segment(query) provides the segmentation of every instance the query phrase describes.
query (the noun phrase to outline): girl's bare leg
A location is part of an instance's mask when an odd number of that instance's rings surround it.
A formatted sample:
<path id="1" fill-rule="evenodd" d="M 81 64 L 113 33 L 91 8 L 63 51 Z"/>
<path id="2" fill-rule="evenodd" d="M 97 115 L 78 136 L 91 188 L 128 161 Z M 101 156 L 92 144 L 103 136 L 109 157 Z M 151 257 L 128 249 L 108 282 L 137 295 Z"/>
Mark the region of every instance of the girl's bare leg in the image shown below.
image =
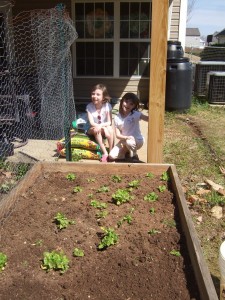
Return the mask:
<path id="1" fill-rule="evenodd" d="M 103 129 L 104 131 L 104 133 L 108 141 L 109 149 L 109 151 L 111 151 L 114 145 L 114 134 L 113 130 L 111 126 L 109 126 Z"/>

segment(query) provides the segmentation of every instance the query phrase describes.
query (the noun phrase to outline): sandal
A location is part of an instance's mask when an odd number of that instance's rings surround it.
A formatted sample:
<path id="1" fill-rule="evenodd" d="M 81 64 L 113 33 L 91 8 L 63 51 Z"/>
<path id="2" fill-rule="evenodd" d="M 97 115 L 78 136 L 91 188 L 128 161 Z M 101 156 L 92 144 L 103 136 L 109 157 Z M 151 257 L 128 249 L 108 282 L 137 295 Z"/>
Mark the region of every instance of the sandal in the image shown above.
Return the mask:
<path id="1" fill-rule="evenodd" d="M 107 162 L 108 160 L 108 155 L 104 154 L 100 160 L 100 162 Z"/>

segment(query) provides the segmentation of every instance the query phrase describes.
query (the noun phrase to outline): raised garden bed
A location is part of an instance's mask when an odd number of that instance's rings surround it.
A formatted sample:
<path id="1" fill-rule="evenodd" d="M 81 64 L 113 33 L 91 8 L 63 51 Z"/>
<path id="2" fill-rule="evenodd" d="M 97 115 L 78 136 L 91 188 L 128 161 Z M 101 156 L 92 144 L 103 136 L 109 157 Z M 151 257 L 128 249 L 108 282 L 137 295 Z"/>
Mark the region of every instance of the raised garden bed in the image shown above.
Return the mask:
<path id="1" fill-rule="evenodd" d="M 9 293 L 13 299 L 205 299 L 218 299 L 209 271 L 203 257 L 200 245 L 191 218 L 175 167 L 170 165 L 135 164 L 63 163 L 38 163 L 30 170 L 22 181 L 0 205 L 1 235 L 1 243 L 0 252 L 7 254 L 8 262 L 0 276 L 1 283 L 0 300 L 9 299 Z M 64 273 L 60 275 L 60 269 L 46 272 L 46 265 L 43 260 L 44 253 L 54 251 L 64 253 L 70 261 Z M 100 247 L 106 229 L 113 230 L 118 236 L 113 245 Z M 55 219 L 59 212 L 68 220 L 76 222 L 60 230 Z M 129 190 L 130 200 L 120 204 L 115 196 L 118 190 Z M 74 248 L 82 249 L 84 256 L 74 256 Z M 157 195 L 159 199 L 152 199 L 152 191 Z M 169 174 L 169 182 L 162 177 Z M 70 178 L 69 174 L 76 174 L 75 178 Z"/>

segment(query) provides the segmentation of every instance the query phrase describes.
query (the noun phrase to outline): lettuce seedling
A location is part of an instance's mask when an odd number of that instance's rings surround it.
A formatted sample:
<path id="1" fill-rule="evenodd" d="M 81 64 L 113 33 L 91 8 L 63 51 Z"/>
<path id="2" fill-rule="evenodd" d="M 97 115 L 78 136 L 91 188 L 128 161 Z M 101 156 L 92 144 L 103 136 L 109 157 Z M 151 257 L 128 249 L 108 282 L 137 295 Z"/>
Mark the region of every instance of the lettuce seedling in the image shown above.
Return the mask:
<path id="1" fill-rule="evenodd" d="M 40 267 L 48 272 L 51 270 L 55 270 L 57 271 L 59 270 L 61 274 L 62 274 L 69 269 L 69 260 L 65 254 L 64 255 L 63 251 L 57 252 L 58 251 L 54 251 L 50 252 L 44 252 L 43 264 Z"/>
<path id="2" fill-rule="evenodd" d="M 162 233 L 158 230 L 156 229 L 152 229 L 148 231 L 148 234 L 153 235 L 158 233 Z"/>
<path id="3" fill-rule="evenodd" d="M 161 180 L 165 181 L 169 181 L 169 176 L 167 172 L 165 172 L 167 171 L 163 172 L 160 178 Z"/>
<path id="4" fill-rule="evenodd" d="M 109 192 L 110 190 L 108 186 L 103 185 L 103 186 L 98 189 L 97 190 L 98 193 L 105 192 Z"/>
<path id="5" fill-rule="evenodd" d="M 139 184 L 140 186 L 140 181 L 138 180 L 134 180 L 128 183 L 128 185 L 129 187 L 134 188 L 138 188 Z"/>
<path id="6" fill-rule="evenodd" d="M 75 221 L 67 219 L 64 215 L 58 212 L 56 216 L 54 218 L 55 222 L 57 225 L 57 226 L 60 230 L 63 229 L 67 228 L 69 224 L 70 225 L 71 223 L 71 225 L 75 224 Z"/>
<path id="7" fill-rule="evenodd" d="M 3 254 L 5 253 L 0 252 L 0 272 L 3 271 L 7 263 L 7 255 Z"/>
<path id="8" fill-rule="evenodd" d="M 122 181 L 122 177 L 118 175 L 112 175 L 111 179 L 112 179 L 113 182 L 118 183 Z"/>
<path id="9" fill-rule="evenodd" d="M 147 177 L 151 179 L 155 176 L 150 172 L 146 174 L 146 178 Z"/>
<path id="10" fill-rule="evenodd" d="M 74 248 L 73 255 L 73 256 L 78 257 L 83 257 L 84 255 L 84 251 L 83 250 L 78 248 Z"/>
<path id="11" fill-rule="evenodd" d="M 74 186 L 73 193 L 75 193 L 82 192 L 82 188 L 80 186 L 76 186 L 75 188 Z"/>
<path id="12" fill-rule="evenodd" d="M 174 250 L 174 249 L 170 251 L 170 254 L 175 256 L 180 257 L 181 255 L 181 254 L 178 250 Z"/>
<path id="13" fill-rule="evenodd" d="M 128 190 L 124 189 L 119 189 L 112 195 L 112 199 L 115 201 L 116 205 L 122 205 L 120 204 L 128 202 L 133 199 L 133 196 L 131 196 Z"/>
<path id="14" fill-rule="evenodd" d="M 117 243 L 118 239 L 118 236 L 114 230 L 115 229 L 110 228 L 106 229 L 108 228 L 101 227 L 101 228 L 104 232 L 104 235 L 99 245 L 98 244 L 98 249 L 100 249 L 101 250 L 106 248 Z"/>
<path id="15" fill-rule="evenodd" d="M 152 192 L 150 193 L 145 196 L 144 195 L 144 200 L 149 202 L 153 202 L 158 200 L 158 195 L 154 192 Z"/>
<path id="16" fill-rule="evenodd" d="M 72 173 L 68 173 L 70 174 L 67 174 L 66 179 L 70 181 L 72 181 L 76 179 L 76 175 Z"/>
<path id="17" fill-rule="evenodd" d="M 92 206 L 98 209 L 103 209 L 107 208 L 107 204 L 106 203 L 95 200 L 92 200 L 90 204 Z"/>
<path id="18" fill-rule="evenodd" d="M 161 192 L 163 192 L 167 189 L 165 185 L 160 185 L 159 187 L 158 185 L 158 190 Z"/>

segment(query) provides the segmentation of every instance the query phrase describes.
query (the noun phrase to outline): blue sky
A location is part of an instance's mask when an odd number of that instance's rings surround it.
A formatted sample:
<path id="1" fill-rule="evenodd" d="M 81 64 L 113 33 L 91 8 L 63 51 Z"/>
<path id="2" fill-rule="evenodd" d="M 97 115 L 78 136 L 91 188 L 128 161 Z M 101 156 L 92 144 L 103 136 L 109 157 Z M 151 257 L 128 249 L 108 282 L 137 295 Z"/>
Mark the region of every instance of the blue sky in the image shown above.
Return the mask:
<path id="1" fill-rule="evenodd" d="M 221 31 L 225 28 L 225 0 L 196 0 L 195 5 L 192 11 L 190 20 L 187 24 L 187 27 L 194 28 L 199 28 L 199 29 L 201 36 L 206 36 L 210 34 L 212 34 L 216 31 L 220 32 Z"/>

